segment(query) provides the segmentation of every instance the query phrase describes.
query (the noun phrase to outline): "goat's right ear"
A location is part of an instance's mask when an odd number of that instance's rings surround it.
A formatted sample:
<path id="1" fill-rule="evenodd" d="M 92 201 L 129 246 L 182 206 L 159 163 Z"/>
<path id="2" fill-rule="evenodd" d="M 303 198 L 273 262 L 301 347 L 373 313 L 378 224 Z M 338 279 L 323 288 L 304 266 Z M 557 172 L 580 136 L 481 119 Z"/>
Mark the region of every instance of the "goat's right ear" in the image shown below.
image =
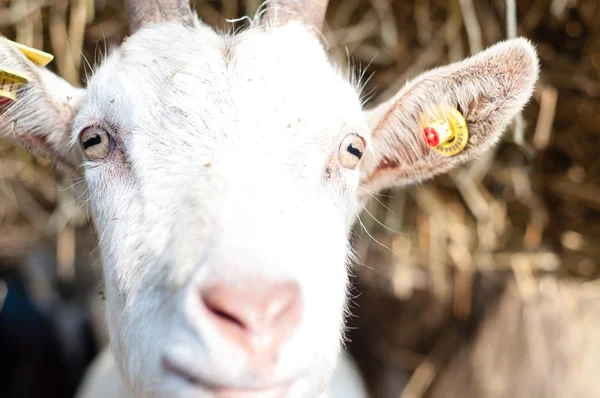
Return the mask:
<path id="1" fill-rule="evenodd" d="M 521 38 L 499 43 L 465 60 L 425 72 L 409 83 L 395 96 L 365 113 L 372 130 L 372 138 L 361 164 L 361 179 L 362 195 L 388 188 L 421 182 L 480 156 L 498 142 L 505 128 L 531 98 L 539 72 L 538 58 L 534 47 L 529 41 Z M 441 137 L 447 138 L 446 152 L 433 150 L 428 141 L 434 146 L 439 144 Z M 429 125 L 421 122 L 422 117 L 430 114 L 434 116 L 424 120 L 444 123 Z M 453 126 L 467 125 L 468 137 L 463 127 L 450 130 L 450 121 L 459 121 Z M 439 106 L 450 106 L 450 111 L 444 113 L 437 110 Z M 454 130 L 462 133 L 462 138 L 454 134 Z M 426 140 L 424 132 L 429 132 Z"/>
<path id="2" fill-rule="evenodd" d="M 0 70 L 18 73 L 30 80 L 16 91 L 16 100 L 0 104 L 0 138 L 15 142 L 24 146 L 34 154 L 49 158 L 58 166 L 68 167 L 70 170 L 79 165 L 81 158 L 80 152 L 70 147 L 70 138 L 73 120 L 77 112 L 85 90 L 74 87 L 52 72 L 31 62 L 13 43 L 0 36 Z"/>

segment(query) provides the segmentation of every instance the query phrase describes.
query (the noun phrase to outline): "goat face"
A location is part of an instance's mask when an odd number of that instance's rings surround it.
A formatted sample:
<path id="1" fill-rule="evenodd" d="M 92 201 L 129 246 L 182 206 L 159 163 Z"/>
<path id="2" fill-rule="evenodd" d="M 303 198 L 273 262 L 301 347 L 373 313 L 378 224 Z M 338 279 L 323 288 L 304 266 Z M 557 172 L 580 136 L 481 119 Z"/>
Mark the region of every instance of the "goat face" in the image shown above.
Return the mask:
<path id="1" fill-rule="evenodd" d="M 289 24 L 272 33 L 255 29 L 232 36 L 219 36 L 207 27 L 191 28 L 168 24 L 139 31 L 105 61 L 90 81 L 74 125 L 74 138 L 86 147 L 85 175 L 92 199 L 104 266 L 111 340 L 125 372 L 139 391 L 159 391 L 184 384 L 179 376 L 186 375 L 204 385 L 256 388 L 292 382 L 291 396 L 313 396 L 330 373 L 338 353 L 346 286 L 347 237 L 359 182 L 358 164 L 370 135 L 356 89 L 332 67 L 316 39 L 299 24 Z M 163 375 L 174 382 L 164 384 Z"/>

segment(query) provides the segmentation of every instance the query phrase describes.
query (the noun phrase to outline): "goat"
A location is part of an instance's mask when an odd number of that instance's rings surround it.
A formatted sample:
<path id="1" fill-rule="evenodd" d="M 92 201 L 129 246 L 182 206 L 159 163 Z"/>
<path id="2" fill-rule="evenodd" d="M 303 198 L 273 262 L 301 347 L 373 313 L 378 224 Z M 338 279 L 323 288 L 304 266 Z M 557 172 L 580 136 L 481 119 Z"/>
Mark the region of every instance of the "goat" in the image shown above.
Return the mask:
<path id="1" fill-rule="evenodd" d="M 106 287 L 107 323 L 114 374 L 121 378 L 126 395 L 150 397 L 325 397 L 343 347 L 349 268 L 353 253 L 348 243 L 350 232 L 364 203 L 377 191 L 424 181 L 479 156 L 498 142 L 506 126 L 531 98 L 539 68 L 535 48 L 523 38 L 501 42 L 466 60 L 426 72 L 409 83 L 393 97 L 365 111 L 358 82 L 331 62 L 319 33 L 328 3 L 323 0 L 268 0 L 247 29 L 234 33 L 218 32 L 201 22 L 185 0 L 128 0 L 127 5 L 131 36 L 110 52 L 90 78 L 85 89 L 75 88 L 45 68 L 34 64 L 7 40 L 0 38 L 0 65 L 28 77 L 15 100 L 1 106 L 0 137 L 18 142 L 62 168 L 82 170 L 90 196 Z M 469 139 L 462 152 L 448 157 L 429 147 L 424 138 L 420 118 L 440 105 L 449 105 L 464 115 Z"/>

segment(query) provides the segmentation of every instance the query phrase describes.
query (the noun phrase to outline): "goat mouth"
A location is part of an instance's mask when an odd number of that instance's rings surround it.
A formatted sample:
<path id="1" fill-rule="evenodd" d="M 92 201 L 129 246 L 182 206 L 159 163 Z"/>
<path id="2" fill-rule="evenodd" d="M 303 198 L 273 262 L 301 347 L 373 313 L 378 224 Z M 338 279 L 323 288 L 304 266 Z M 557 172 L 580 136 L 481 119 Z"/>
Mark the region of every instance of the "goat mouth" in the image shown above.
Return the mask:
<path id="1" fill-rule="evenodd" d="M 228 385 L 218 384 L 212 383 L 192 374 L 170 362 L 169 360 L 163 358 L 163 368 L 167 373 L 185 381 L 193 386 L 207 390 L 214 394 L 214 398 L 284 398 L 286 395 L 290 386 L 289 384 L 281 384 L 264 387 L 257 387 L 253 388 L 243 387 L 236 387 Z"/>
<path id="2" fill-rule="evenodd" d="M 215 398 L 284 398 L 287 392 L 287 387 L 275 387 L 271 388 L 257 390 L 239 389 L 229 389 L 231 388 L 215 390 Z"/>

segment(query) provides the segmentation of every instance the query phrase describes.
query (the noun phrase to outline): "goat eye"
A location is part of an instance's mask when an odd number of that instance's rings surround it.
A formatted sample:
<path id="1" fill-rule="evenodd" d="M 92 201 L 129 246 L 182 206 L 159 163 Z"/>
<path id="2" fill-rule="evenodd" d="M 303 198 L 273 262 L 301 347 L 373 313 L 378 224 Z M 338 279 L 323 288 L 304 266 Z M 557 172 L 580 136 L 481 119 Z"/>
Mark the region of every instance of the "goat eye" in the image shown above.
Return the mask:
<path id="1" fill-rule="evenodd" d="M 353 169 L 358 165 L 365 149 L 365 142 L 359 135 L 351 134 L 344 138 L 341 144 L 339 151 L 339 161 L 342 166 L 346 168 Z"/>
<path id="2" fill-rule="evenodd" d="M 87 128 L 80 136 L 79 141 L 84 152 L 88 159 L 93 160 L 99 160 L 105 158 L 110 152 L 112 148 L 111 139 L 107 132 L 100 128 Z"/>

